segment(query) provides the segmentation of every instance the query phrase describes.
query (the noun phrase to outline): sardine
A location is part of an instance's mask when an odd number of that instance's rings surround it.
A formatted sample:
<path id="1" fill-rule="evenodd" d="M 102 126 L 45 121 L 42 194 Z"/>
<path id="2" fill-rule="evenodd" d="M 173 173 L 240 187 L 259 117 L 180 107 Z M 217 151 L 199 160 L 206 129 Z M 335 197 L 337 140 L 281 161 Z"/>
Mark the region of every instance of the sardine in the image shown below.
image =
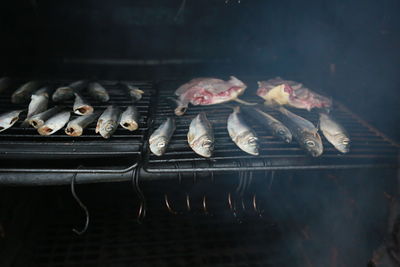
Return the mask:
<path id="1" fill-rule="evenodd" d="M 69 121 L 71 115 L 69 111 L 64 111 L 62 112 L 57 114 L 48 119 L 42 126 L 38 128 L 38 131 L 40 135 L 47 136 L 52 134 L 56 132 L 66 125 L 65 124 Z"/>
<path id="2" fill-rule="evenodd" d="M 134 103 L 138 101 L 143 97 L 141 96 L 145 93 L 136 86 L 128 82 L 122 83 L 127 87 L 129 95 L 131 96 L 132 100 Z"/>
<path id="3" fill-rule="evenodd" d="M 98 120 L 95 132 L 100 134 L 102 137 L 107 139 L 111 137 L 111 136 L 116 130 L 118 126 L 120 113 L 119 109 L 113 106 L 108 106 L 107 108 L 102 114 Z"/>
<path id="4" fill-rule="evenodd" d="M 280 139 L 285 142 L 290 143 L 292 140 L 292 134 L 288 128 L 282 123 L 278 120 L 272 116 L 261 110 L 257 108 L 247 107 L 242 107 L 243 112 L 248 116 L 253 118 L 258 121 L 261 125 L 271 131 L 272 134 Z"/>
<path id="5" fill-rule="evenodd" d="M 234 110 L 229 116 L 227 122 L 227 128 L 229 135 L 234 143 L 243 151 L 252 155 L 259 155 L 258 146 L 258 139 L 255 133 L 245 122 L 240 114 L 240 108 L 238 105 Z"/>
<path id="6" fill-rule="evenodd" d="M 187 139 L 190 146 L 194 152 L 201 156 L 206 157 L 211 157 L 214 149 L 214 135 L 211 123 L 208 120 L 205 113 L 201 112 L 192 120 L 189 127 L 189 131 L 187 135 Z"/>
<path id="7" fill-rule="evenodd" d="M 73 108 L 74 113 L 78 115 L 85 115 L 92 114 L 94 110 L 94 108 L 81 96 L 77 93 L 75 93 L 75 99 L 74 103 Z"/>
<path id="8" fill-rule="evenodd" d="M 89 84 L 88 89 L 90 95 L 96 100 L 101 102 L 105 102 L 109 101 L 110 97 L 107 91 L 101 84 L 96 82 L 93 82 Z"/>
<path id="9" fill-rule="evenodd" d="M 136 107 L 132 105 L 130 106 L 128 106 L 126 110 L 122 113 L 120 121 L 120 125 L 124 128 L 131 131 L 138 129 L 140 114 Z"/>
<path id="10" fill-rule="evenodd" d="M 11 98 L 11 102 L 16 104 L 20 104 L 26 102 L 27 102 L 30 97 L 32 92 L 38 88 L 40 84 L 39 83 L 38 81 L 29 81 L 21 86 L 12 94 Z"/>
<path id="11" fill-rule="evenodd" d="M 79 92 L 87 86 L 87 81 L 85 80 L 81 80 L 74 82 L 66 86 L 63 86 L 56 89 L 52 96 L 52 100 L 55 102 L 58 102 L 73 99 L 74 95 L 75 92 Z"/>
<path id="12" fill-rule="evenodd" d="M 336 149 L 343 153 L 348 153 L 350 149 L 350 140 L 349 136 L 347 132 L 342 125 L 341 125 L 329 115 L 325 113 L 320 113 L 319 116 L 319 127 L 326 138 Z"/>
<path id="13" fill-rule="evenodd" d="M 28 126 L 29 124 L 29 119 L 33 116 L 40 113 L 44 112 L 47 109 L 48 105 L 49 97 L 48 92 L 48 88 L 43 88 L 39 90 L 32 94 L 30 103 L 29 103 L 27 116 L 25 120 L 22 125 L 24 126 Z"/>
<path id="14" fill-rule="evenodd" d="M 294 137 L 302 148 L 304 148 L 311 156 L 316 157 L 320 156 L 323 152 L 323 146 L 321 138 L 318 133 L 318 129 L 309 121 L 291 112 L 285 108 L 279 107 L 278 109 L 281 113 L 283 115 L 282 118 L 285 124 L 290 130 Z"/>
<path id="15" fill-rule="evenodd" d="M 19 117 L 20 113 L 24 110 L 14 110 L 16 111 L 7 112 L 0 115 L 0 132 L 4 131 L 9 128 L 13 126 L 19 119 Z"/>
<path id="16" fill-rule="evenodd" d="M 65 133 L 70 136 L 81 136 L 83 132 L 84 128 L 85 128 L 93 122 L 94 122 L 99 115 L 98 113 L 93 113 L 86 115 L 80 116 L 74 119 L 69 122 L 65 129 Z"/>
<path id="17" fill-rule="evenodd" d="M 2 93 L 4 91 L 10 86 L 11 80 L 9 77 L 4 77 L 0 78 L 0 93 Z"/>
<path id="18" fill-rule="evenodd" d="M 175 121 L 176 120 L 172 117 L 168 117 L 153 133 L 150 137 L 149 142 L 149 146 L 152 153 L 158 156 L 160 156 L 164 154 L 168 145 L 169 142 L 176 128 Z"/>
<path id="19" fill-rule="evenodd" d="M 54 107 L 49 109 L 45 111 L 40 113 L 33 116 L 28 119 L 29 124 L 36 129 L 40 127 L 44 124 L 46 120 L 60 112 L 60 111 L 64 108 L 60 106 L 56 106 Z"/>

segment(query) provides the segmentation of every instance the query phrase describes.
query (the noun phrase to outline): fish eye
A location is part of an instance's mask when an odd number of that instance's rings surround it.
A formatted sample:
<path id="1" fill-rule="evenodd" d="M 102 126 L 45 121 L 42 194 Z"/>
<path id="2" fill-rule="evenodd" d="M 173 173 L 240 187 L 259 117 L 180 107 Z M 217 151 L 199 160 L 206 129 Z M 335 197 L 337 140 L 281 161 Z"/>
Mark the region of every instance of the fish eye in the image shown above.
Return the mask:
<path id="1" fill-rule="evenodd" d="M 315 146 L 315 142 L 311 140 L 306 140 L 305 144 L 309 147 L 314 147 Z"/>
<path id="2" fill-rule="evenodd" d="M 107 131 L 111 131 L 115 128 L 111 125 L 108 125 L 105 129 Z"/>
<path id="3" fill-rule="evenodd" d="M 211 147 L 212 143 L 211 140 L 207 139 L 203 142 L 202 146 L 206 148 L 207 148 Z"/>
<path id="4" fill-rule="evenodd" d="M 256 145 L 258 139 L 255 137 L 250 137 L 248 140 L 248 144 L 251 145 Z"/>
<path id="5" fill-rule="evenodd" d="M 279 135 L 285 135 L 285 131 L 283 129 L 279 129 L 278 132 Z"/>
<path id="6" fill-rule="evenodd" d="M 157 143 L 157 147 L 162 148 L 166 146 L 166 143 L 163 141 Z"/>

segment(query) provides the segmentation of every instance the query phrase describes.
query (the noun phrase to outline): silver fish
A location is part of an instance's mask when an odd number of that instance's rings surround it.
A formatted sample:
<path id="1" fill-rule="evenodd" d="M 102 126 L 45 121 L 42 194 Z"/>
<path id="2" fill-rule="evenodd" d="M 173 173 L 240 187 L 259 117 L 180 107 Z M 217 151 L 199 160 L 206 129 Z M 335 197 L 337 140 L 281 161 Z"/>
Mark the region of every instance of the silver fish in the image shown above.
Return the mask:
<path id="1" fill-rule="evenodd" d="M 120 113 L 119 109 L 113 106 L 108 106 L 107 108 L 102 114 L 98 120 L 95 132 L 100 134 L 102 137 L 107 139 L 111 137 L 111 136 L 116 130 L 118 126 Z"/>
<path id="2" fill-rule="evenodd" d="M 187 135 L 187 139 L 190 146 L 194 152 L 201 156 L 206 157 L 211 157 L 214 149 L 214 135 L 211 123 L 208 120 L 205 113 L 201 112 L 192 120 L 189 127 L 189 131 Z"/>
<path id="3" fill-rule="evenodd" d="M 291 132 L 301 147 L 305 149 L 311 156 L 316 157 L 320 156 L 323 152 L 323 146 L 321 138 L 318 133 L 318 129 L 309 121 L 291 112 L 285 108 L 279 106 L 278 110 L 282 113 L 284 122 Z"/>
<path id="4" fill-rule="evenodd" d="M 40 113 L 44 112 L 47 109 L 48 105 L 49 97 L 48 92 L 48 88 L 43 88 L 39 90 L 32 94 L 30 103 L 29 103 L 27 116 L 24 122 L 23 121 L 23 126 L 28 126 L 29 124 L 29 119 L 33 116 Z"/>
<path id="5" fill-rule="evenodd" d="M 80 80 L 75 82 L 68 84 L 70 85 L 60 87 L 56 89 L 52 96 L 52 100 L 55 102 L 65 101 L 66 100 L 73 99 L 74 95 L 74 93 L 80 91 L 87 86 L 87 81 L 85 80 Z"/>
<path id="6" fill-rule="evenodd" d="M 11 98 L 11 102 L 16 104 L 20 104 L 26 102 L 27 102 L 30 97 L 32 92 L 38 88 L 40 84 L 39 83 L 38 81 L 29 81 L 21 86 L 12 94 Z"/>
<path id="7" fill-rule="evenodd" d="M 110 97 L 107 91 L 101 84 L 96 82 L 93 82 L 88 85 L 88 90 L 90 95 L 96 100 L 101 102 L 105 102 L 109 101 Z"/>
<path id="8" fill-rule="evenodd" d="M 282 123 L 278 120 L 272 116 L 261 110 L 257 108 L 247 107 L 243 107 L 242 109 L 245 114 L 250 117 L 252 117 L 260 123 L 261 125 L 265 127 L 272 132 L 272 134 L 280 139 L 285 142 L 290 143 L 292 140 L 292 134 L 288 128 Z"/>
<path id="9" fill-rule="evenodd" d="M 319 127 L 326 138 L 336 149 L 343 153 L 348 153 L 350 149 L 350 140 L 349 136 L 347 132 L 342 125 L 341 125 L 329 115 L 325 113 L 320 113 L 319 116 Z"/>
<path id="10" fill-rule="evenodd" d="M 94 109 L 83 97 L 76 93 L 75 94 L 75 99 L 74 103 L 73 108 L 74 113 L 78 115 L 87 115 L 93 113 Z"/>
<path id="11" fill-rule="evenodd" d="M 124 128 L 131 131 L 138 129 L 138 125 L 140 116 L 140 114 L 135 106 L 131 105 L 132 106 L 128 106 L 126 110 L 122 113 L 120 121 L 120 125 Z"/>
<path id="12" fill-rule="evenodd" d="M 129 95 L 131 96 L 132 100 L 134 103 L 138 101 L 143 97 L 141 96 L 145 93 L 136 86 L 128 82 L 122 83 L 127 87 Z"/>
<path id="13" fill-rule="evenodd" d="M 52 134 L 56 132 L 62 128 L 69 120 L 71 115 L 69 111 L 64 111 L 62 112 L 57 114 L 48 119 L 42 126 L 38 128 L 38 131 L 40 135 L 47 136 Z"/>
<path id="14" fill-rule="evenodd" d="M 7 112 L 0 115 L 0 132 L 4 131 L 9 128 L 13 126 L 19 119 L 19 117 L 20 113 L 24 110 L 14 110 L 16 111 Z"/>
<path id="15" fill-rule="evenodd" d="M 85 128 L 93 122 L 94 122 L 99 115 L 100 114 L 94 113 L 86 115 L 80 116 L 74 119 L 69 122 L 65 129 L 65 133 L 70 136 L 81 136 L 83 132 L 84 128 Z"/>
<path id="16" fill-rule="evenodd" d="M 37 129 L 43 125 L 44 125 L 45 121 L 49 119 L 51 117 L 60 112 L 60 111 L 64 108 L 60 106 L 56 106 L 54 107 L 49 109 L 45 111 L 35 115 L 29 118 L 28 121 L 31 126 Z"/>
<path id="17" fill-rule="evenodd" d="M 240 108 L 238 105 L 234 110 L 229 116 L 227 122 L 227 128 L 229 135 L 234 143 L 243 151 L 252 155 L 259 155 L 258 146 L 258 139 L 255 133 L 245 122 L 240 114 Z"/>
<path id="18" fill-rule="evenodd" d="M 7 89 L 10 85 L 11 79 L 8 77 L 4 77 L 0 78 L 0 93 L 1 93 Z"/>
<path id="19" fill-rule="evenodd" d="M 169 142 L 176 128 L 175 119 L 172 117 L 168 117 L 153 133 L 150 137 L 149 142 L 149 146 L 152 153 L 158 156 L 160 156 L 164 154 L 168 145 Z"/>

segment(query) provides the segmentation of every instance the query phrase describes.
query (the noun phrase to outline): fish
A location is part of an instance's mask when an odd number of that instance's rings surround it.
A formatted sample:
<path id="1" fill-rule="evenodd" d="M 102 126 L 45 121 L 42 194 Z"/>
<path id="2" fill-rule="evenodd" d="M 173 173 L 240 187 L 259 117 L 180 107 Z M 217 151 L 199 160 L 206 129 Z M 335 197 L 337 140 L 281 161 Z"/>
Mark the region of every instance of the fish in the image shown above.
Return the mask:
<path id="1" fill-rule="evenodd" d="M 132 99 L 133 103 L 134 103 L 138 101 L 142 98 L 142 96 L 144 93 L 144 91 L 139 89 L 138 87 L 128 82 L 122 83 L 127 87 L 128 91 L 129 94 Z"/>
<path id="2" fill-rule="evenodd" d="M 55 102 L 59 102 L 67 100 L 73 99 L 74 95 L 75 92 L 79 92 L 87 86 L 87 81 L 85 80 L 80 80 L 75 82 L 68 84 L 70 85 L 60 87 L 56 89 L 52 96 L 52 100 Z"/>
<path id="3" fill-rule="evenodd" d="M 8 112 L 7 112 L 0 115 L 0 132 L 4 131 L 13 126 L 19 119 L 20 113 L 24 111 L 25 110 L 16 110 Z"/>
<path id="4" fill-rule="evenodd" d="M 265 112 L 264 112 L 258 108 L 248 107 L 242 107 L 243 113 L 252 118 L 253 118 L 260 124 L 264 127 L 268 129 L 272 134 L 283 141 L 289 144 L 292 140 L 292 134 L 290 130 L 281 122 L 272 116 Z"/>
<path id="5" fill-rule="evenodd" d="M 9 77 L 4 77 L 0 78 L 0 93 L 2 93 L 4 91 L 10 86 L 11 80 Z"/>
<path id="6" fill-rule="evenodd" d="M 45 111 L 38 114 L 34 115 L 28 119 L 28 123 L 33 127 L 37 129 L 43 125 L 44 125 L 45 121 L 49 119 L 51 117 L 55 115 L 65 108 L 61 106 L 56 106 L 54 107 L 49 109 Z"/>
<path id="7" fill-rule="evenodd" d="M 213 153 L 214 147 L 214 135 L 211 123 L 208 120 L 205 113 L 201 112 L 191 121 L 188 132 L 187 137 L 188 142 L 193 151 L 199 155 L 205 157 L 211 157 Z"/>
<path id="8" fill-rule="evenodd" d="M 84 128 L 85 128 L 93 122 L 94 122 L 99 115 L 98 113 L 91 113 L 91 114 L 80 116 L 74 119 L 69 122 L 65 129 L 65 133 L 70 136 L 81 136 L 83 132 Z"/>
<path id="9" fill-rule="evenodd" d="M 348 153 L 350 150 L 350 139 L 348 134 L 344 127 L 337 122 L 334 118 L 326 113 L 321 112 L 319 115 L 319 127 L 325 137 L 336 149 L 342 153 Z"/>
<path id="10" fill-rule="evenodd" d="M 88 90 L 91 97 L 98 101 L 102 102 L 106 102 L 109 101 L 110 97 L 107 91 L 100 83 L 96 82 L 90 82 L 88 86 Z"/>
<path id="11" fill-rule="evenodd" d="M 98 120 L 95 132 L 100 134 L 103 138 L 107 139 L 111 137 L 111 136 L 116 130 L 118 126 L 120 113 L 119 109 L 111 105 L 107 107 L 107 108 L 102 114 Z"/>
<path id="12" fill-rule="evenodd" d="M 176 125 L 175 120 L 173 117 L 168 117 L 152 134 L 149 139 L 149 147 L 151 152 L 157 156 L 162 156 L 165 152 L 169 143 L 170 140 L 173 134 L 176 129 Z"/>
<path id="13" fill-rule="evenodd" d="M 229 116 L 227 122 L 227 128 L 229 135 L 234 143 L 242 150 L 247 153 L 253 155 L 259 155 L 258 147 L 259 148 L 257 135 L 246 123 L 242 117 L 240 113 L 240 107 L 238 106 L 234 108 L 234 110 Z"/>
<path id="14" fill-rule="evenodd" d="M 293 136 L 302 148 L 306 150 L 311 156 L 316 157 L 320 156 L 323 152 L 323 146 L 321 138 L 318 133 L 318 129 L 309 121 L 291 112 L 283 107 L 279 107 L 278 109 L 282 115 L 282 119 L 291 132 Z"/>
<path id="15" fill-rule="evenodd" d="M 30 124 L 29 121 L 31 117 L 35 115 L 43 112 L 47 110 L 49 98 L 48 90 L 50 90 L 46 87 L 41 89 L 40 89 L 33 94 L 32 94 L 30 103 L 29 103 L 27 116 L 22 125 L 23 126 L 27 126 Z"/>
<path id="16" fill-rule="evenodd" d="M 249 103 L 238 98 L 241 94 L 242 95 L 247 87 L 248 86 L 234 76 L 230 76 L 230 80 L 226 81 L 214 78 L 195 78 L 179 87 L 175 92 L 175 94 L 179 99 L 174 99 L 177 104 L 175 111 L 176 116 L 182 116 L 188 108 L 189 103 L 193 105 L 212 105 L 224 103 L 231 101 L 235 101 L 247 105 L 252 105 L 255 103 Z"/>
<path id="17" fill-rule="evenodd" d="M 75 100 L 73 106 L 73 110 L 75 114 L 80 115 L 87 115 L 93 113 L 94 109 L 84 98 L 77 93 L 74 93 L 75 97 Z"/>
<path id="18" fill-rule="evenodd" d="M 131 131 L 137 130 L 139 125 L 140 114 L 136 107 L 133 105 L 129 106 L 128 106 L 126 110 L 122 113 L 120 121 L 120 125 L 124 128 Z"/>
<path id="19" fill-rule="evenodd" d="M 51 135 L 52 134 L 56 132 L 65 126 L 65 124 L 69 121 L 71 114 L 69 111 L 63 111 L 59 113 L 58 113 L 47 120 L 45 122 L 42 126 L 37 129 L 39 134 L 45 136 Z"/>
<path id="20" fill-rule="evenodd" d="M 284 80 L 280 77 L 276 77 L 276 78 L 265 81 L 259 81 L 258 86 L 257 95 L 265 100 L 265 105 L 269 106 L 284 105 L 300 109 L 305 109 L 309 111 L 314 108 L 329 109 L 332 105 L 332 101 L 328 98 L 317 93 L 311 90 L 306 87 L 301 83 L 293 81 L 288 80 Z"/>
<path id="21" fill-rule="evenodd" d="M 13 93 L 11 97 L 11 101 L 12 103 L 19 104 L 24 103 L 28 101 L 33 91 L 37 89 L 39 87 L 40 83 L 37 81 L 29 81 L 21 86 Z"/>

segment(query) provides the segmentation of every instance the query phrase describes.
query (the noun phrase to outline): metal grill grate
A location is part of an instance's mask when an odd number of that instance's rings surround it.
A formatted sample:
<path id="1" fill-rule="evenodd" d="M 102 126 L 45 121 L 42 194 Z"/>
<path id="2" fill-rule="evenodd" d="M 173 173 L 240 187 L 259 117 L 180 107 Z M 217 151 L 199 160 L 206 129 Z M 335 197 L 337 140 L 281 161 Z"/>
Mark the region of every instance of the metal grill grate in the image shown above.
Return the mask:
<path id="1" fill-rule="evenodd" d="M 174 172 L 260 170 L 305 169 L 351 168 L 370 167 L 381 167 L 396 166 L 397 162 L 398 148 L 382 134 L 364 122 L 342 105 L 336 104 L 332 113 L 335 117 L 348 131 L 352 140 L 351 152 L 344 155 L 340 154 L 335 148 L 324 139 L 324 155 L 318 158 L 308 157 L 295 141 L 289 144 L 283 143 L 253 121 L 248 121 L 259 136 L 261 149 L 259 156 L 251 156 L 242 151 L 231 141 L 226 128 L 226 121 L 232 109 L 224 105 L 206 106 L 190 106 L 185 115 L 177 118 L 177 128 L 165 155 L 158 157 L 146 150 L 144 169 L 149 172 Z M 206 111 L 207 115 L 213 126 L 216 141 L 214 155 L 209 160 L 196 155 L 188 146 L 186 137 L 190 122 L 200 111 Z M 173 116 L 174 104 L 167 98 L 174 95 L 172 88 L 176 88 L 182 83 L 174 82 L 164 82 L 161 86 L 156 109 L 153 116 L 155 120 L 150 130 L 153 131 L 159 125 L 166 116 Z M 298 110 L 294 112 L 317 125 L 317 114 L 312 112 Z M 243 98 L 252 102 L 261 100 L 256 96 Z M 276 112 L 271 110 L 270 115 L 276 115 Z"/>

